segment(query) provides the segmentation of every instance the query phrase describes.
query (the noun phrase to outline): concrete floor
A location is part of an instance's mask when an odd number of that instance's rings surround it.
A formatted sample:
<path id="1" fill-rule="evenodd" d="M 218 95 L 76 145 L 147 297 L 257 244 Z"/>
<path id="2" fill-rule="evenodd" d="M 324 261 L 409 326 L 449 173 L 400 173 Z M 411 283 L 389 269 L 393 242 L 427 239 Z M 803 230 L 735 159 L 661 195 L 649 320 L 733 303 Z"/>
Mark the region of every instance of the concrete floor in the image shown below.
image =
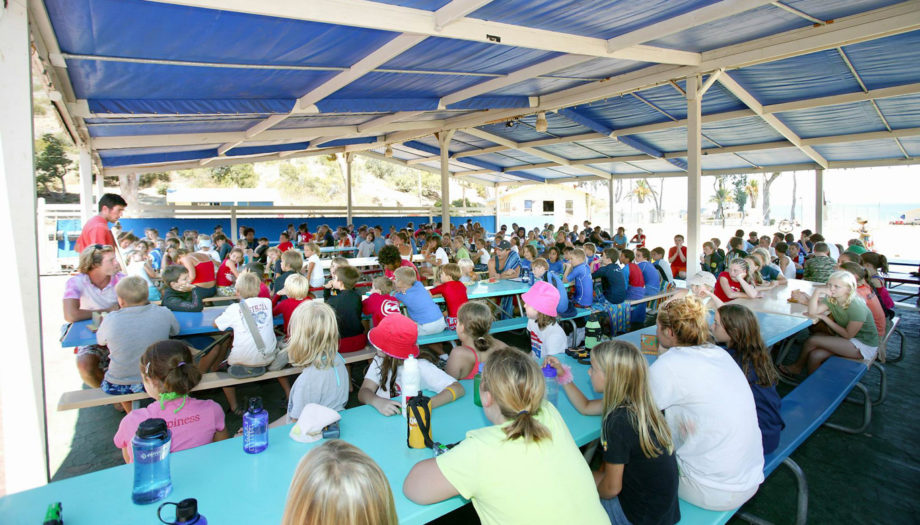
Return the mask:
<path id="1" fill-rule="evenodd" d="M 919 523 L 920 499 L 920 448 L 915 444 L 920 431 L 920 397 L 914 382 L 920 368 L 920 312 L 899 309 L 902 316 L 906 356 L 900 363 L 888 365 L 888 399 L 883 405 L 875 407 L 871 424 L 865 433 L 852 435 L 826 428 L 819 429 L 791 456 L 804 470 L 809 483 L 809 523 Z M 52 480 L 58 480 L 122 464 L 121 454 L 111 441 L 122 415 L 109 406 L 62 412 L 55 411 L 60 393 L 82 387 L 74 365 L 72 349 L 62 349 L 58 340 L 62 317 L 59 307 L 65 276 L 42 277 L 44 349 L 47 378 L 48 422 Z M 766 480 L 758 494 L 742 509 L 774 523 L 791 523 L 794 517 L 795 487 L 791 474 L 781 467 Z M 237 394 L 241 400 L 253 395 L 263 395 L 271 420 L 284 414 L 286 402 L 277 381 L 240 387 Z M 436 521 L 443 524 L 478 523 L 475 511 L 468 505 Z M 831 421 L 851 423 L 857 421 L 861 409 L 855 405 L 843 404 Z M 241 426 L 240 418 L 229 414 L 226 425 L 232 434 Z M 526 338 L 511 335 L 503 338 L 510 344 L 529 344 Z M 213 399 L 227 407 L 221 392 L 214 391 L 201 396 Z M 873 387 L 877 385 L 876 373 L 871 370 L 865 382 Z M 348 406 L 357 404 L 353 394 Z M 736 518 L 731 523 L 743 523 Z"/>

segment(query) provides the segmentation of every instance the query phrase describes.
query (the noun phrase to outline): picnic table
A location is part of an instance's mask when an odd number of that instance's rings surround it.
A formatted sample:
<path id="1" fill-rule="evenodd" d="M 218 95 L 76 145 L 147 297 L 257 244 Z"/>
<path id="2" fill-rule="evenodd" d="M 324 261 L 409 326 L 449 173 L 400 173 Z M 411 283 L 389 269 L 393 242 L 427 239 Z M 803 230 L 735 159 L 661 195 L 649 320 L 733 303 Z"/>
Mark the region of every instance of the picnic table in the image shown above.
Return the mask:
<path id="1" fill-rule="evenodd" d="M 177 319 L 180 329 L 177 337 L 221 332 L 214 325 L 214 321 L 227 307 L 207 307 L 200 312 L 172 312 Z M 64 326 L 61 341 L 62 347 L 69 347 L 82 346 L 96 343 L 96 333 L 88 328 L 92 320 L 83 320 Z M 274 318 L 274 325 L 281 325 L 283 321 L 280 315 Z"/>
<path id="2" fill-rule="evenodd" d="M 796 279 L 789 279 L 786 285 L 779 285 L 769 290 L 761 291 L 764 297 L 756 299 L 742 298 L 733 300 L 730 304 L 741 304 L 756 312 L 763 312 L 799 316 L 807 316 L 807 305 L 788 302 L 793 290 L 798 290 L 812 296 L 816 289 L 824 288 L 825 284 Z"/>
<path id="3" fill-rule="evenodd" d="M 240 437 L 170 454 L 173 491 L 165 500 L 175 502 L 192 497 L 197 499 L 200 512 L 212 523 L 278 523 L 281 519 L 291 478 L 301 457 L 323 441 L 305 444 L 288 438 L 291 425 L 270 429 L 269 447 L 262 454 L 250 455 L 243 452 Z M 25 523 L 38 522 L 50 502 L 61 501 L 66 524 L 94 523 L 102 516 L 117 516 L 120 523 L 155 523 L 158 504 L 134 505 L 130 496 L 133 477 L 133 465 L 123 465 L 52 483 L 42 487 L 0 498 L 0 523 Z M 341 412 L 341 438 L 362 449 L 380 465 L 391 484 L 400 524 L 423 524 L 467 503 L 462 497 L 457 496 L 433 505 L 416 505 L 403 495 L 402 484 L 410 469 L 418 462 L 433 456 L 429 449 L 409 449 L 406 444 L 406 421 L 400 416 L 383 417 L 372 406 L 362 405 Z M 446 444 L 463 440 L 468 431 L 490 425 L 481 408 L 473 404 L 473 380 L 463 380 L 466 396 L 434 410 L 432 416 L 432 438 Z M 580 415 L 561 392 L 557 406 L 577 444 L 584 445 L 599 437 L 601 417 Z M 593 396 L 586 368 L 564 355 L 562 360 L 571 366 L 578 386 L 589 396 Z M 246 494 L 247 498 L 232 498 L 229 494 Z"/>

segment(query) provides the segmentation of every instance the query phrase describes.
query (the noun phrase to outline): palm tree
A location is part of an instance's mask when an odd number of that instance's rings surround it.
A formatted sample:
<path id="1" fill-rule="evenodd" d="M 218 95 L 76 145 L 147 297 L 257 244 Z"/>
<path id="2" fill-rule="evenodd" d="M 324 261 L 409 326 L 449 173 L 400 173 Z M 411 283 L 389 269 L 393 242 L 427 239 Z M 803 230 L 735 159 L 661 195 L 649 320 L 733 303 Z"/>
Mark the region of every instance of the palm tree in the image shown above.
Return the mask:
<path id="1" fill-rule="evenodd" d="M 653 196 L 654 192 L 649 186 L 647 180 L 637 180 L 635 188 L 630 192 L 630 197 L 635 198 L 640 204 L 645 202 L 645 199 L 651 196 Z"/>
<path id="2" fill-rule="evenodd" d="M 725 206 L 733 201 L 733 199 L 730 191 L 724 187 L 725 176 L 719 176 L 715 178 L 714 185 L 715 192 L 709 201 L 717 205 L 716 218 L 721 219 L 723 229 L 725 226 L 725 219 L 724 210 Z"/>
<path id="3" fill-rule="evenodd" d="M 749 195 L 750 208 L 756 208 L 756 202 L 760 192 L 759 181 L 754 178 L 750 179 L 745 187 L 745 192 Z"/>

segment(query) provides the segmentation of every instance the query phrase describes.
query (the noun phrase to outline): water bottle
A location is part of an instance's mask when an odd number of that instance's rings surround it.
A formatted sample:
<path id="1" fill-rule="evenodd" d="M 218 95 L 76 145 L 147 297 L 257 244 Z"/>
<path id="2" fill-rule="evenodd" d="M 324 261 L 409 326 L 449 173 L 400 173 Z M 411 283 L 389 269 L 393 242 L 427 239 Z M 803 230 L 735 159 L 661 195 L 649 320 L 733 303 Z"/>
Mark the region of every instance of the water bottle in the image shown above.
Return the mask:
<path id="1" fill-rule="evenodd" d="M 249 399 L 249 407 L 243 416 L 243 447 L 245 452 L 251 454 L 256 454 L 265 450 L 268 445 L 268 413 L 263 407 L 262 397 L 256 396 Z"/>
<path id="2" fill-rule="evenodd" d="M 416 358 L 411 354 L 404 362 L 402 366 L 403 367 L 401 379 L 401 397 L 402 413 L 405 417 L 407 414 L 407 399 L 416 395 L 421 389 L 421 382 L 419 366 Z"/>
<path id="3" fill-rule="evenodd" d="M 480 387 L 482 374 L 484 363 L 480 362 L 478 366 L 478 371 L 474 378 L 474 398 L 473 400 L 475 405 L 481 407 L 482 405 L 480 394 Z"/>
<path id="4" fill-rule="evenodd" d="M 207 525 L 207 521 L 205 517 L 198 513 L 197 502 L 196 498 L 188 498 L 177 503 L 168 502 L 161 505 L 158 510 L 157 515 L 161 522 L 168 525 Z M 163 508 L 168 505 L 173 505 L 176 507 L 175 512 L 175 521 L 166 521 L 161 515 Z"/>
<path id="5" fill-rule="evenodd" d="M 558 397 L 558 384 L 556 380 L 557 373 L 556 369 L 549 365 L 545 365 L 542 370 L 546 385 L 545 390 L 545 398 L 554 405 L 557 405 Z"/>
<path id="6" fill-rule="evenodd" d="M 134 464 L 134 480 L 132 494 L 132 501 L 137 504 L 148 504 L 165 498 L 172 490 L 169 461 L 169 456 L 171 441 L 171 434 L 165 421 L 160 418 L 152 418 L 144 421 L 140 424 L 132 441 Z"/>
<path id="7" fill-rule="evenodd" d="M 585 327 L 585 349 L 590 351 L 600 342 L 603 335 L 599 321 L 596 314 L 592 313 L 589 317 Z"/>

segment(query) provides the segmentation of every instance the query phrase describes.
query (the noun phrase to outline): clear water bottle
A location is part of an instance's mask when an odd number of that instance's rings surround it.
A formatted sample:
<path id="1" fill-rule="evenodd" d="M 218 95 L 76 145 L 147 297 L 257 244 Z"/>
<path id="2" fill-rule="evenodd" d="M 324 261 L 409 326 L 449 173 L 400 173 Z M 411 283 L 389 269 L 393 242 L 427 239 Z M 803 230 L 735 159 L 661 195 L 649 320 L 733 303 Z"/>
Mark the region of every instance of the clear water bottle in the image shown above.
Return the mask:
<path id="1" fill-rule="evenodd" d="M 549 365 L 547 365 L 542 368 L 543 375 L 546 383 L 545 390 L 545 398 L 554 405 L 557 405 L 558 399 L 558 391 L 559 387 L 556 379 L 557 373 L 556 369 Z"/>
<path id="2" fill-rule="evenodd" d="M 259 453 L 265 450 L 268 445 L 268 413 L 263 407 L 262 397 L 255 396 L 249 399 L 249 407 L 243 416 L 243 447 L 245 452 L 251 454 Z"/>
<path id="3" fill-rule="evenodd" d="M 418 361 L 413 355 L 409 355 L 404 361 L 401 379 L 401 396 L 402 413 L 404 417 L 407 417 L 407 402 L 409 398 L 416 396 L 418 391 L 422 390 L 420 372 Z"/>
<path id="4" fill-rule="evenodd" d="M 169 460 L 169 455 L 171 443 L 171 434 L 165 421 L 160 418 L 152 418 L 144 421 L 140 424 L 132 441 L 134 464 L 134 480 L 132 494 L 132 501 L 137 504 L 148 504 L 165 498 L 172 491 Z"/>

